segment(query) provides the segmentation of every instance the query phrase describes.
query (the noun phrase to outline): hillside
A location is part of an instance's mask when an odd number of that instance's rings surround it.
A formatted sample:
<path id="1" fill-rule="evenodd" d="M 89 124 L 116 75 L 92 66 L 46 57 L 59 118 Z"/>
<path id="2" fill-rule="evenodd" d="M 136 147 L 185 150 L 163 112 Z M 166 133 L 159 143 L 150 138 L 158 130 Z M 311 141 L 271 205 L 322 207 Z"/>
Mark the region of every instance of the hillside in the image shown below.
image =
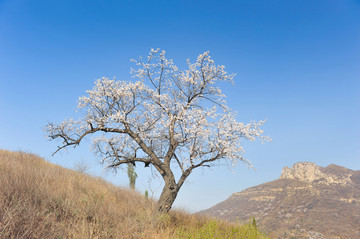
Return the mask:
<path id="1" fill-rule="evenodd" d="M 241 225 L 209 220 L 203 217 L 195 216 L 174 210 L 168 215 L 158 215 L 153 213 L 154 202 L 135 192 L 117 187 L 100 179 L 52 164 L 35 155 L 19 152 L 12 152 L 0 150 L 0 238 L 121 238 L 152 238 L 156 239 L 173 238 L 265 238 L 262 233 L 258 232 L 257 227 L 249 223 Z"/>
<path id="2" fill-rule="evenodd" d="M 232 194 L 228 199 L 200 213 L 204 215 L 209 215 L 214 217 L 231 221 L 247 221 L 251 216 L 255 216 L 261 228 L 268 232 L 272 238 L 352 238 L 350 239 L 360 238 L 360 171 L 355 171 L 335 165 L 330 165 L 326 167 L 320 167 L 313 163 L 297 163 L 291 169 L 286 167 L 282 171 L 280 179 L 253 187 L 252 187 L 241 192 Z"/>

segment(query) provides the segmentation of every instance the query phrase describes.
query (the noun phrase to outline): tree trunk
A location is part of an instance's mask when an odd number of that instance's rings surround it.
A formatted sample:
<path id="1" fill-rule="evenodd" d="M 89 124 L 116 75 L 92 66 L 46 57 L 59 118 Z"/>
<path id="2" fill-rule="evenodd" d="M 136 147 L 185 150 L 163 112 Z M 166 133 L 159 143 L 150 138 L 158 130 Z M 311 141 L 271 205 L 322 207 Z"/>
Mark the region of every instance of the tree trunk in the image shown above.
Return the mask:
<path id="1" fill-rule="evenodd" d="M 159 199 L 157 203 L 157 211 L 160 213 L 168 213 L 171 208 L 177 196 L 178 192 L 180 188 L 178 188 L 176 183 L 174 179 L 168 178 L 164 178 L 165 182 L 165 185 L 163 189 Z"/>

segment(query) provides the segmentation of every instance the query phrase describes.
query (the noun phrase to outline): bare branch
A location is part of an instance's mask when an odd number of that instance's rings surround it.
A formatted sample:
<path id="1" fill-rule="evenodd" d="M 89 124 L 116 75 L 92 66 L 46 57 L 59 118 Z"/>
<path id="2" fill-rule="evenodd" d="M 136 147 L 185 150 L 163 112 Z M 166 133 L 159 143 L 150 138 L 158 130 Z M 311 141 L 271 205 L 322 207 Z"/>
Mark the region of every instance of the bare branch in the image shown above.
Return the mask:
<path id="1" fill-rule="evenodd" d="M 180 161 L 176 154 L 174 152 L 174 157 L 176 160 L 182 172 L 183 173 L 184 173 L 184 169 L 183 166 Z"/>
<path id="2" fill-rule="evenodd" d="M 50 135 L 49 137 L 50 137 L 53 139 L 62 138 L 63 140 L 63 146 L 59 146 L 58 149 L 51 155 L 54 155 L 59 151 L 69 146 L 78 146 L 84 137 L 90 134 L 92 134 L 99 131 L 106 132 L 119 133 L 123 133 L 121 134 L 127 133 L 127 130 L 117 129 L 107 128 L 103 127 L 99 128 L 93 128 L 92 124 L 90 123 L 91 130 L 86 131 L 82 134 L 76 139 L 74 139 L 70 137 L 64 132 L 63 131 L 57 134 Z"/>

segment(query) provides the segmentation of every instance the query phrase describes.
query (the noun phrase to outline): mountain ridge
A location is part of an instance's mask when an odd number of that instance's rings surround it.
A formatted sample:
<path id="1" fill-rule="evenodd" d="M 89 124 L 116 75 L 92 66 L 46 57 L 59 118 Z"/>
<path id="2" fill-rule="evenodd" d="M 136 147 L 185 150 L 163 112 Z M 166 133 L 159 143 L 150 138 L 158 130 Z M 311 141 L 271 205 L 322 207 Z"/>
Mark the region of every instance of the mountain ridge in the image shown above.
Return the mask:
<path id="1" fill-rule="evenodd" d="M 275 180 L 246 189 L 240 192 L 233 193 L 227 200 L 199 213 L 222 219 L 233 221 L 245 221 L 254 216 L 262 229 L 269 233 L 274 238 L 349 238 L 360 238 L 360 171 L 348 169 L 339 165 L 331 164 L 326 167 L 322 167 L 310 162 L 299 162 L 290 167 L 284 167 L 279 179 Z"/>

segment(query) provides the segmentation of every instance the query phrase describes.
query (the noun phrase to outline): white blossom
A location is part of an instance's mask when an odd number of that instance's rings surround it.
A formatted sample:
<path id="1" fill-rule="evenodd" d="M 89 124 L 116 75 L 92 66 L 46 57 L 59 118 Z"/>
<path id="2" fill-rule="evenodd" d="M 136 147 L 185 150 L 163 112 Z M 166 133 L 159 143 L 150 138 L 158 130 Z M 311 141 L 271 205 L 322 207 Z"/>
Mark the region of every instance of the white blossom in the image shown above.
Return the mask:
<path id="1" fill-rule="evenodd" d="M 181 70 L 170 60 L 165 57 L 165 52 L 158 49 L 152 49 L 146 59 L 132 60 L 137 68 L 131 70 L 133 81 L 120 81 L 103 77 L 97 80 L 92 90 L 88 90 L 86 95 L 79 98 L 78 108 L 82 110 L 85 116 L 77 121 L 69 120 L 57 125 L 52 123 L 47 126 L 49 137 L 63 139 L 58 151 L 70 145 L 77 146 L 85 136 L 93 137 L 92 149 L 101 156 L 104 164 L 108 167 L 114 167 L 133 161 L 140 161 L 150 163 L 165 177 L 172 173 L 169 162 L 174 161 L 183 173 L 177 185 L 180 189 L 183 182 L 193 169 L 203 166 L 209 166 L 219 160 L 228 160 L 231 165 L 235 165 L 239 162 L 250 163 L 244 156 L 244 149 L 241 143 L 242 139 L 269 141 L 268 137 L 264 136 L 261 127 L 265 121 L 251 122 L 246 124 L 238 121 L 236 113 L 227 106 L 225 96 L 217 84 L 222 81 L 233 83 L 234 74 L 228 74 L 223 66 L 215 65 L 208 52 L 199 55 L 194 63 L 187 61 L 187 69 Z"/>

